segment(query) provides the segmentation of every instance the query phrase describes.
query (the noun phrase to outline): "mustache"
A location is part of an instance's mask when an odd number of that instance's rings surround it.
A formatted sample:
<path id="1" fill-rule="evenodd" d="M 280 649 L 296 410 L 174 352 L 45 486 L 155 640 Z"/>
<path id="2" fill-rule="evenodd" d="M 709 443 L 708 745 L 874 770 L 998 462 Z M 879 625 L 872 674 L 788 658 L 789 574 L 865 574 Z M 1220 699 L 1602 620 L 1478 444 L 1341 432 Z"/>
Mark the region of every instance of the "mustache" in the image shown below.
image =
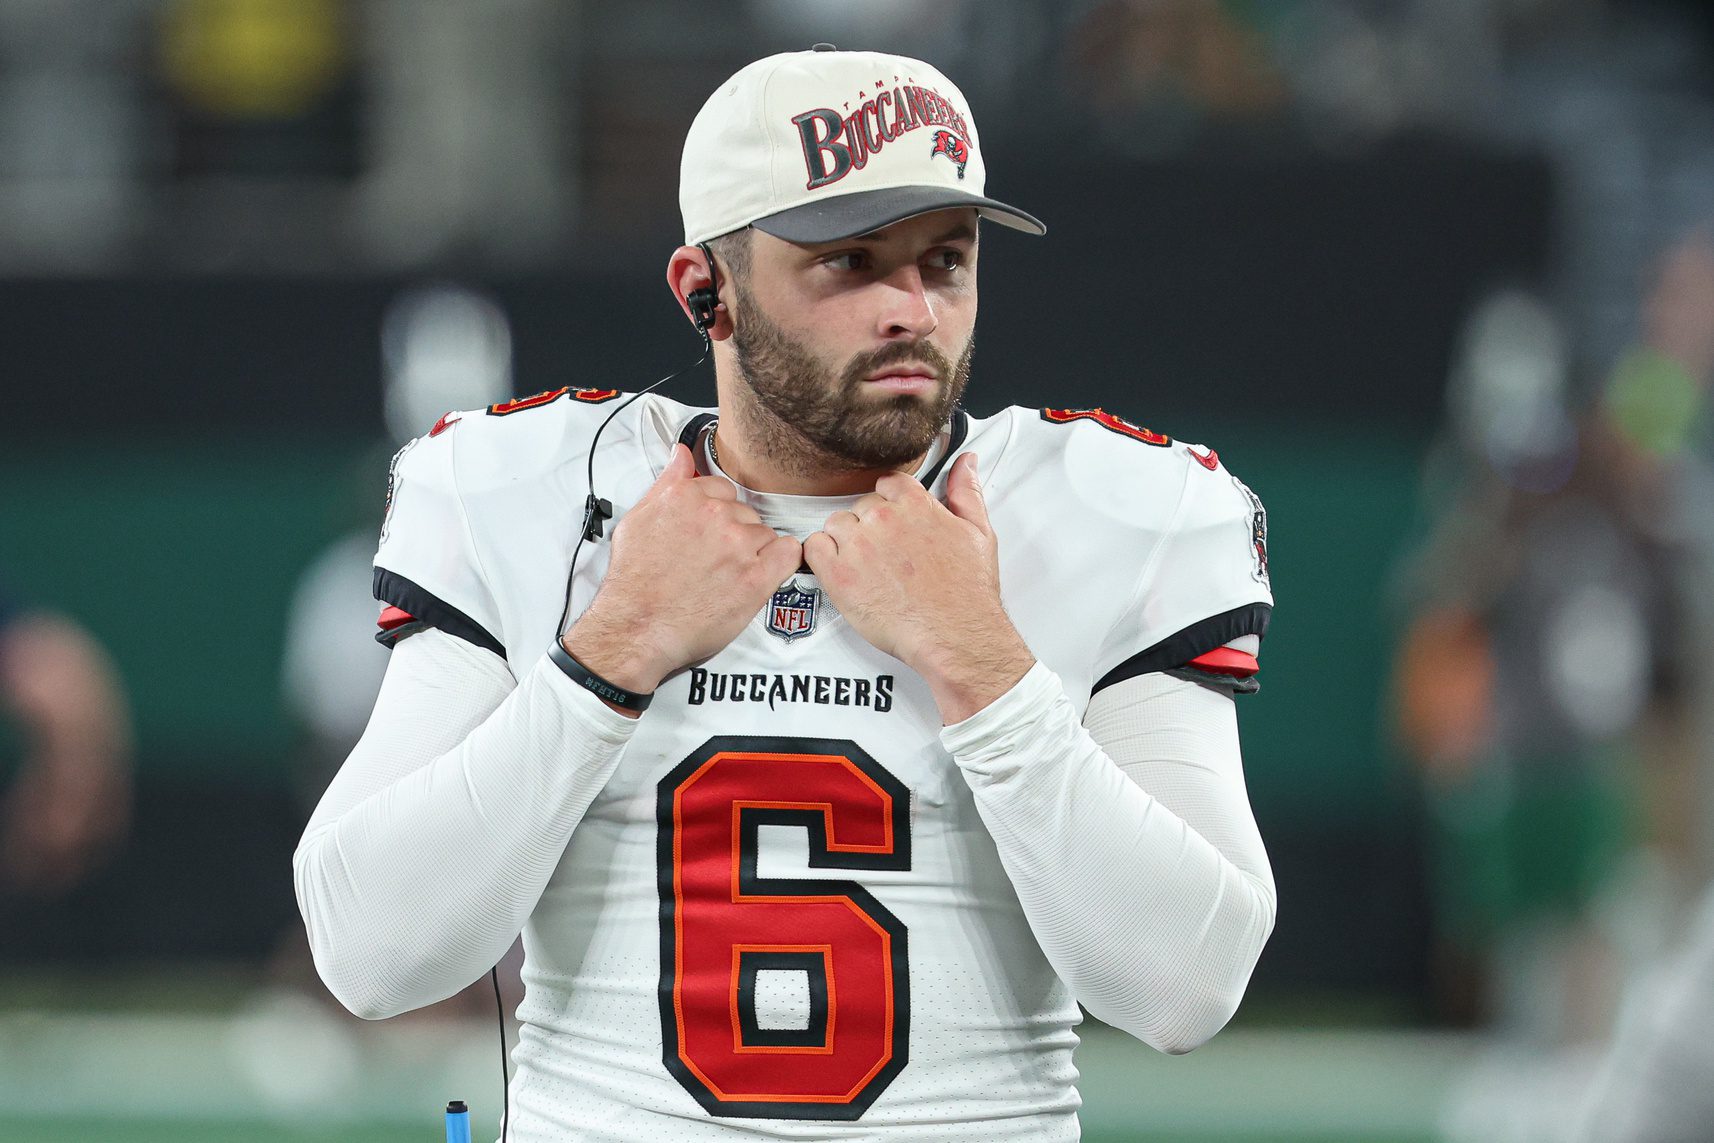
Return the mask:
<path id="1" fill-rule="evenodd" d="M 878 370 L 899 365 L 919 366 L 932 373 L 942 386 L 952 378 L 953 365 L 936 347 L 926 341 L 918 342 L 896 342 L 853 357 L 843 371 L 842 384 L 845 389 L 854 389 L 870 374 Z"/>

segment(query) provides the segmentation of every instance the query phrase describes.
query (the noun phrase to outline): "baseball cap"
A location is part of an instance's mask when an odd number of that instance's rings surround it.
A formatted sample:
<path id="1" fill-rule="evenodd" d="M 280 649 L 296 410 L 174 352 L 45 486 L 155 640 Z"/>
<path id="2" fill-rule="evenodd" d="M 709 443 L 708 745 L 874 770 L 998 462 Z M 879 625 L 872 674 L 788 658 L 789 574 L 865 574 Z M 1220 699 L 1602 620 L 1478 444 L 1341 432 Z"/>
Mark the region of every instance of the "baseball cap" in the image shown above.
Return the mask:
<path id="1" fill-rule="evenodd" d="M 680 202 L 687 244 L 695 244 L 749 225 L 794 243 L 830 242 L 865 234 L 910 217 L 949 207 L 975 207 L 983 218 L 1039 236 L 1046 226 L 1024 211 L 985 196 L 985 164 L 973 118 L 962 92 L 937 69 L 919 60 L 881 53 L 842 51 L 820 43 L 810 50 L 772 55 L 742 68 L 712 94 L 690 125 L 681 160 Z"/>

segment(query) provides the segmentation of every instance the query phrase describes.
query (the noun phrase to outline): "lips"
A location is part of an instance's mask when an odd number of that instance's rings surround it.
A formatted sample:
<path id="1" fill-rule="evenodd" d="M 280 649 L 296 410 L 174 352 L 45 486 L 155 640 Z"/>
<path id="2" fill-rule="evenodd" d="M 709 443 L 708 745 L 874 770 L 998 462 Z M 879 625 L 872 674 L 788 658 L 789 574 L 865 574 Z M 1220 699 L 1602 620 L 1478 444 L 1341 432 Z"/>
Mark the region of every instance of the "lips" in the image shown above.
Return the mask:
<path id="1" fill-rule="evenodd" d="M 929 392 L 935 389 L 939 382 L 938 374 L 929 366 L 922 364 L 910 364 L 889 367 L 865 379 L 865 383 L 888 392 L 905 393 Z"/>

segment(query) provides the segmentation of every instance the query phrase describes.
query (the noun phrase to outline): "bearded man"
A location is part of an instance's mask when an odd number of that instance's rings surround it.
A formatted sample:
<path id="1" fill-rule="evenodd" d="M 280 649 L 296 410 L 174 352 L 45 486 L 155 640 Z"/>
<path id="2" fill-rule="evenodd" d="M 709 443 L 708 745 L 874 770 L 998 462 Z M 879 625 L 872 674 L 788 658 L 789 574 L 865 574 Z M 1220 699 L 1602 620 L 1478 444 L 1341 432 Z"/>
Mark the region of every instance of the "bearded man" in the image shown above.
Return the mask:
<path id="1" fill-rule="evenodd" d="M 396 460 L 375 574 L 382 640 L 395 648 L 371 724 L 310 821 L 294 861 L 298 895 L 322 979 L 356 1014 L 378 1019 L 447 997 L 482 975 L 522 931 L 525 992 L 505 1134 L 519 1140 L 745 1139 L 1048 1140 L 1077 1137 L 1077 1005 L 1168 1053 L 1190 1051 L 1234 1012 L 1275 918 L 1275 886 L 1244 790 L 1233 696 L 1251 691 L 1271 604 L 1262 504 L 1216 457 L 1100 410 L 1010 408 L 979 419 L 958 403 L 971 376 L 981 221 L 1040 235 L 1035 218 L 984 195 L 985 157 L 963 94 L 926 62 L 820 46 L 751 63 L 712 95 L 689 130 L 680 181 L 686 242 L 669 257 L 667 285 L 712 346 L 718 408 L 597 388 L 562 390 L 446 417 Z"/>

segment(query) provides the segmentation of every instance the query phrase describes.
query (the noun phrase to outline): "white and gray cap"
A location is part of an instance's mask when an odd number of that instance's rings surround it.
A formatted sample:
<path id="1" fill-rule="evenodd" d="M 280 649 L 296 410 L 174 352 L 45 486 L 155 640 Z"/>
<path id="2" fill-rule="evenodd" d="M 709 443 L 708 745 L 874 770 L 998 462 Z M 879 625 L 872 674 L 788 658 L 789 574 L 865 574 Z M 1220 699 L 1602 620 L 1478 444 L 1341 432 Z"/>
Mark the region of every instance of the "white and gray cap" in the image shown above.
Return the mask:
<path id="1" fill-rule="evenodd" d="M 749 64 L 720 86 L 699 111 L 687 135 L 681 162 L 680 201 L 687 244 L 693 245 L 749 225 L 794 243 L 828 242 L 865 234 L 910 217 L 950 207 L 972 207 L 994 222 L 1036 235 L 1046 230 L 1034 216 L 984 195 L 986 170 L 975 125 L 962 92 L 936 69 L 920 60 L 878 53 L 841 51 L 819 43 L 812 50 L 774 55 Z"/>

